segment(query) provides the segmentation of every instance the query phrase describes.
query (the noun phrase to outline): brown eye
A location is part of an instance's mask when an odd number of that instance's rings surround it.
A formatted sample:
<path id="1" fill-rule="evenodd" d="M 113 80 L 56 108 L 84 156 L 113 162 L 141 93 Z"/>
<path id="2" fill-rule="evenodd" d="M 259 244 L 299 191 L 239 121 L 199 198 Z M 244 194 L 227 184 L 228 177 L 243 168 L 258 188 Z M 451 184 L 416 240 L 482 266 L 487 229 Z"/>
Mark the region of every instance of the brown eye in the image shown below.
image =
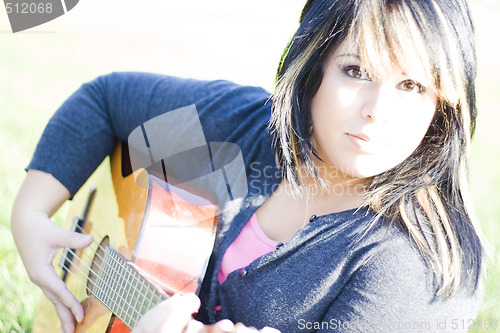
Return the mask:
<path id="1" fill-rule="evenodd" d="M 360 78 L 364 75 L 363 74 L 360 69 L 352 69 L 351 72 L 352 76 L 356 78 Z"/>
<path id="2" fill-rule="evenodd" d="M 398 88 L 406 92 L 410 92 L 423 93 L 425 90 L 425 88 L 420 84 L 412 80 L 406 80 L 402 82 L 401 82 Z"/>
<path id="3" fill-rule="evenodd" d="M 354 65 L 350 65 L 352 66 L 348 66 L 343 70 L 349 77 L 360 80 L 371 81 L 371 80 L 367 72 L 363 70 L 360 66 Z"/>

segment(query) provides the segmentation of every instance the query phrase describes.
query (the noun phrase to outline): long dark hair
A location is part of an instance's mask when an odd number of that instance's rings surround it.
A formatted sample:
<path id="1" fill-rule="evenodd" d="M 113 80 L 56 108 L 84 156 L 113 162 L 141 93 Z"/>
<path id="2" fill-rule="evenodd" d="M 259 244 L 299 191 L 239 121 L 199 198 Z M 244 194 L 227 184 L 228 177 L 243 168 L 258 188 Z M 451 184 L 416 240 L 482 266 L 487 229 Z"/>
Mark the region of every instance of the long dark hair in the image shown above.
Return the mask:
<path id="1" fill-rule="evenodd" d="M 403 163 L 367 180 L 366 204 L 391 223 L 399 223 L 406 229 L 424 257 L 434 270 L 438 284 L 437 295 L 451 297 L 463 283 L 473 282 L 474 290 L 479 279 L 482 265 L 484 237 L 474 216 L 467 190 L 468 153 L 477 115 L 475 91 L 476 63 L 473 26 L 467 0 L 433 0 L 423 1 L 401 0 L 308 0 L 302 13 L 299 27 L 283 54 L 278 70 L 276 88 L 273 98 L 273 110 L 270 125 L 283 178 L 300 192 L 298 169 L 302 167 L 321 180 L 313 159 L 315 153 L 311 138 L 310 104 L 321 83 L 325 61 L 345 39 L 353 41 L 359 50 L 362 64 L 373 77 L 383 77 L 394 61 L 409 75 L 430 83 L 438 94 L 438 105 L 433 121 L 420 145 Z"/>

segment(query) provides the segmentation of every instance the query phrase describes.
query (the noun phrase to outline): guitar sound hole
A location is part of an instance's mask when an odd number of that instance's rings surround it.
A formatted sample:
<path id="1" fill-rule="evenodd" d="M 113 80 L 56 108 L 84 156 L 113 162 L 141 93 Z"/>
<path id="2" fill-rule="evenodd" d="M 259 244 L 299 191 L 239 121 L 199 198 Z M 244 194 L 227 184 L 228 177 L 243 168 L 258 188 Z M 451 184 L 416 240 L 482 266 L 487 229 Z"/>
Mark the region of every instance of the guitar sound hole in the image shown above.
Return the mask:
<path id="1" fill-rule="evenodd" d="M 105 236 L 100 243 L 92 261 L 90 270 L 87 282 L 87 295 L 90 296 L 94 289 L 95 283 L 97 280 L 104 258 L 105 253 L 107 250 L 109 243 L 109 236 Z"/>

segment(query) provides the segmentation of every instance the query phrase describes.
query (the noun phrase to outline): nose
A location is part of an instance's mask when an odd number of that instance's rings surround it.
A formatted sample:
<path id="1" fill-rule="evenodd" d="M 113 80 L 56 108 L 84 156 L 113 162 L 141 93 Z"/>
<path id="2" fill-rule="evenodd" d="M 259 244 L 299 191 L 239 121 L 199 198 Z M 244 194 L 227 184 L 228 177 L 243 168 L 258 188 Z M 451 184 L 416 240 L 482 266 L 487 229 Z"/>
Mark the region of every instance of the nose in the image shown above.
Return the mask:
<path id="1" fill-rule="evenodd" d="M 397 100 L 394 89 L 391 89 L 390 85 L 378 83 L 374 83 L 367 88 L 361 109 L 361 116 L 365 119 L 380 122 L 386 121 L 391 114 L 397 107 Z"/>

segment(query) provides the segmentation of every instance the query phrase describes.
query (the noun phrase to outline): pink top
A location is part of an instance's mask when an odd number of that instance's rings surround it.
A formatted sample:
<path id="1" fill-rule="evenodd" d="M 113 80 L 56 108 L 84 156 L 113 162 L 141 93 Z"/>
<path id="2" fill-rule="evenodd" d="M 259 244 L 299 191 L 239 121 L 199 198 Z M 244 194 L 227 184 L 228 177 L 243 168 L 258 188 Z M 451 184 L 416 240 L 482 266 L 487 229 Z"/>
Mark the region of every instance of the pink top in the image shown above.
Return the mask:
<path id="1" fill-rule="evenodd" d="M 276 249 L 278 242 L 271 239 L 264 233 L 259 224 L 255 213 L 250 219 L 239 235 L 226 251 L 221 262 L 221 267 L 218 273 L 218 278 L 219 284 L 222 284 L 230 273 L 243 267 L 247 266 L 256 259 Z"/>

